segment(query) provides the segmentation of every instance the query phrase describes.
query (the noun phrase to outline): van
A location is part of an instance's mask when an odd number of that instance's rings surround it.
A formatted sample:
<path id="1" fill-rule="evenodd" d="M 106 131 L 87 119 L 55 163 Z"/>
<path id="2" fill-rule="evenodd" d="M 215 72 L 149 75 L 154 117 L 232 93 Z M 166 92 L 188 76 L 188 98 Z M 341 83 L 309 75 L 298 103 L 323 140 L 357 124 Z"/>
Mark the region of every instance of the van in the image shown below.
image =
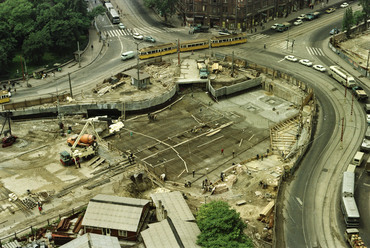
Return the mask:
<path id="1" fill-rule="evenodd" d="M 365 134 L 365 138 L 370 140 L 370 126 L 368 126 Z"/>
<path id="2" fill-rule="evenodd" d="M 122 53 L 121 58 L 123 61 L 126 60 L 136 57 L 135 56 L 133 51 L 130 51 Z"/>
<path id="3" fill-rule="evenodd" d="M 370 114 L 370 104 L 365 104 L 364 109 L 365 107 L 365 112 L 368 114 Z"/>
<path id="4" fill-rule="evenodd" d="M 352 164 L 357 165 L 355 166 L 360 166 L 362 164 L 364 157 L 364 153 L 359 151 L 355 154 L 355 155 L 353 159 Z"/>

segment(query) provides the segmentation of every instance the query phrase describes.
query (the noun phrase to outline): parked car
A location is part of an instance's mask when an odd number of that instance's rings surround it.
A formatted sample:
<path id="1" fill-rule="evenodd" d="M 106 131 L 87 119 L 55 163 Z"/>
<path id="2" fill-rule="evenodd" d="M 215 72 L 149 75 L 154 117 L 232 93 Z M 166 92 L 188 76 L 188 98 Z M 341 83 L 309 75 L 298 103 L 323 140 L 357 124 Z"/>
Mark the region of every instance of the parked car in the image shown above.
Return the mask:
<path id="1" fill-rule="evenodd" d="M 295 25 L 297 26 L 303 24 L 303 21 L 300 19 L 299 19 L 295 21 L 294 24 Z"/>
<path id="2" fill-rule="evenodd" d="M 333 8 L 329 8 L 325 11 L 328 15 L 329 14 L 335 11 L 337 9 Z"/>
<path id="3" fill-rule="evenodd" d="M 312 66 L 312 62 L 307 59 L 303 59 L 299 60 L 299 62 L 300 63 L 307 66 Z"/>
<path id="4" fill-rule="evenodd" d="M 296 62 L 298 60 L 295 56 L 291 55 L 288 55 L 284 57 L 285 59 L 289 61 Z"/>
<path id="5" fill-rule="evenodd" d="M 143 40 L 144 37 L 142 37 L 144 36 L 138 33 L 133 33 L 133 37 L 134 39 Z"/>
<path id="6" fill-rule="evenodd" d="M 156 41 L 153 37 L 149 36 L 145 36 L 144 39 L 144 41 L 155 43 Z"/>
<path id="7" fill-rule="evenodd" d="M 370 124 L 370 114 L 367 114 L 367 122 L 369 126 Z"/>
<path id="8" fill-rule="evenodd" d="M 125 29 L 125 27 L 123 23 L 119 23 L 118 25 L 119 29 Z"/>
<path id="9" fill-rule="evenodd" d="M 340 7 L 342 8 L 346 8 L 350 5 L 349 4 L 345 2 L 341 4 Z"/>
<path id="10" fill-rule="evenodd" d="M 272 25 L 271 28 L 272 30 L 276 30 L 276 28 L 277 28 L 279 24 L 277 23 L 276 23 Z"/>
<path id="11" fill-rule="evenodd" d="M 313 65 L 313 68 L 319 71 L 324 72 L 326 71 L 326 68 L 321 65 Z"/>
<path id="12" fill-rule="evenodd" d="M 297 19 L 304 20 L 306 16 L 305 14 L 301 14 L 301 15 L 297 17 Z"/>
<path id="13" fill-rule="evenodd" d="M 333 28 L 330 32 L 330 35 L 334 35 L 339 33 L 341 31 L 337 28 Z"/>
<path id="14" fill-rule="evenodd" d="M 366 152 L 370 151 L 370 141 L 366 139 L 363 139 L 363 141 L 360 148 L 361 151 Z"/>

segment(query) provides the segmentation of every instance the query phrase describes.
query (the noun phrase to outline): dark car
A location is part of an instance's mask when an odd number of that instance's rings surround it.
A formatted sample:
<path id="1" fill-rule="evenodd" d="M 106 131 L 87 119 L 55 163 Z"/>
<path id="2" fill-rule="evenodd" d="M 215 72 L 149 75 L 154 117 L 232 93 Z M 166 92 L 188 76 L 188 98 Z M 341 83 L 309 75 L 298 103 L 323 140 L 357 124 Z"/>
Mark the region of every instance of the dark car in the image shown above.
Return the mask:
<path id="1" fill-rule="evenodd" d="M 153 37 L 149 36 L 145 36 L 144 39 L 144 41 L 155 43 L 156 41 Z"/>
<path id="2" fill-rule="evenodd" d="M 330 35 L 334 35 L 339 33 L 341 31 L 337 28 L 333 28 L 330 32 Z"/>

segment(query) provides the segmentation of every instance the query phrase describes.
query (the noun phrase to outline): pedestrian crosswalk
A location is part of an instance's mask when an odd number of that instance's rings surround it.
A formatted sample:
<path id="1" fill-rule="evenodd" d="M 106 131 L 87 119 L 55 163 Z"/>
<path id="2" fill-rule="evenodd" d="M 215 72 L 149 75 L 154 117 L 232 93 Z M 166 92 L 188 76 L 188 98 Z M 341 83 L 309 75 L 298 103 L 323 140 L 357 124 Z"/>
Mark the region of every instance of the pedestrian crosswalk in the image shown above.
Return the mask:
<path id="1" fill-rule="evenodd" d="M 249 40 L 257 40 L 267 38 L 269 37 L 269 35 L 263 34 L 256 34 L 249 36 Z"/>
<path id="2" fill-rule="evenodd" d="M 310 47 L 306 47 L 307 50 L 310 55 L 319 56 L 325 56 L 325 55 L 321 48 Z"/>
<path id="3" fill-rule="evenodd" d="M 165 28 L 147 27 L 139 27 L 141 28 L 121 29 L 115 29 L 107 30 L 106 29 L 105 34 L 110 37 L 129 36 L 132 36 L 134 32 L 135 33 L 151 35 L 157 33 L 163 33 L 168 32 L 166 33 L 175 32 L 186 30 L 183 28 L 169 28 L 163 27 Z"/>

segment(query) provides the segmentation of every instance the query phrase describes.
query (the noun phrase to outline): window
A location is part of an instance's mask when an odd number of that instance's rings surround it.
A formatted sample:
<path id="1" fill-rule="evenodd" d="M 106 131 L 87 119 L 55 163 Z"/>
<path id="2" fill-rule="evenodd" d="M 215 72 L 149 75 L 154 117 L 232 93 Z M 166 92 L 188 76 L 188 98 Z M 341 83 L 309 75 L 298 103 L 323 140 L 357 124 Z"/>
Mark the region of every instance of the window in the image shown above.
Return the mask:
<path id="1" fill-rule="evenodd" d="M 123 237 L 127 237 L 127 231 L 121 230 L 119 230 L 118 233 L 119 236 Z"/>
<path id="2" fill-rule="evenodd" d="M 207 8 L 206 9 L 206 5 L 203 5 L 203 12 L 205 12 Z"/>
<path id="3" fill-rule="evenodd" d="M 107 228 L 103 228 L 103 235 L 108 235 L 109 237 L 111 233 L 111 229 Z"/>

